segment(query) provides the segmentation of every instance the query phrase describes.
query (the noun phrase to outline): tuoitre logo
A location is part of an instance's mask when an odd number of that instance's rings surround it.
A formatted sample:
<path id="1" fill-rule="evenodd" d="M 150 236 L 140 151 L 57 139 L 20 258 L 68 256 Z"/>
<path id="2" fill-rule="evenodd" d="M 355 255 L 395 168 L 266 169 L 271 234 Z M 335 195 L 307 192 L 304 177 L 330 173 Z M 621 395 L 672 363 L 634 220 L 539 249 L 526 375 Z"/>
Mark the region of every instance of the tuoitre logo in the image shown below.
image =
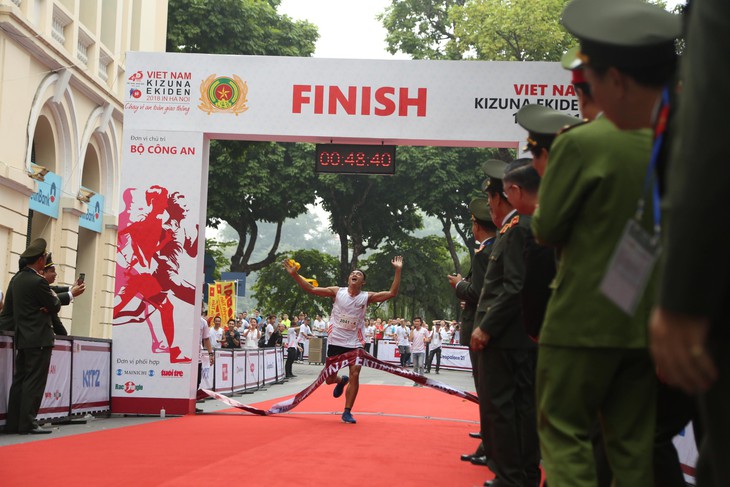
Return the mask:
<path id="1" fill-rule="evenodd" d="M 215 73 L 207 78 L 201 83 L 200 90 L 200 100 L 201 104 L 197 107 L 209 115 L 213 113 L 232 113 L 237 116 L 249 109 L 246 105 L 247 101 L 248 88 L 246 83 L 238 75 L 216 77 L 218 76 Z"/>
<path id="2" fill-rule="evenodd" d="M 182 370 L 161 370 L 160 375 L 165 378 L 181 378 L 185 375 L 184 374 Z"/>

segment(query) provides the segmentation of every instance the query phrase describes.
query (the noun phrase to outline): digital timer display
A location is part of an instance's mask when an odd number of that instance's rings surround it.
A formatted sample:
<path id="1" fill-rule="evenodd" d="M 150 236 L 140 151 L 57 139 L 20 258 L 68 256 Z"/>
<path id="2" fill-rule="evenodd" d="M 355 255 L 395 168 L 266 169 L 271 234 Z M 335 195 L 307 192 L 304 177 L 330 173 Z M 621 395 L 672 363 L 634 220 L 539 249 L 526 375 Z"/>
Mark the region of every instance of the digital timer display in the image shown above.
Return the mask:
<path id="1" fill-rule="evenodd" d="M 371 145 L 325 144 L 317 144 L 316 150 L 315 173 L 366 174 L 393 175 L 395 171 L 395 146 Z"/>

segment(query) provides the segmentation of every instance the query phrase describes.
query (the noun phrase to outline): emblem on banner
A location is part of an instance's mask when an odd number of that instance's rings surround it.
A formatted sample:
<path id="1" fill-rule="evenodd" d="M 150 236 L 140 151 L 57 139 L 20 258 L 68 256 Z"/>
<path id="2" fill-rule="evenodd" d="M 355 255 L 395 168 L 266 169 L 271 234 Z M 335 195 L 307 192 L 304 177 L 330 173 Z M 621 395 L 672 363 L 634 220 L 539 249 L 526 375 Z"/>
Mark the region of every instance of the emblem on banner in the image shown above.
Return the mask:
<path id="1" fill-rule="evenodd" d="M 246 82 L 242 81 L 237 75 L 217 77 L 214 73 L 201 83 L 200 91 L 201 95 L 200 99 L 201 103 L 198 108 L 209 115 L 214 112 L 221 113 L 233 113 L 237 115 L 244 112 L 249 109 L 246 105 L 248 89 Z"/>

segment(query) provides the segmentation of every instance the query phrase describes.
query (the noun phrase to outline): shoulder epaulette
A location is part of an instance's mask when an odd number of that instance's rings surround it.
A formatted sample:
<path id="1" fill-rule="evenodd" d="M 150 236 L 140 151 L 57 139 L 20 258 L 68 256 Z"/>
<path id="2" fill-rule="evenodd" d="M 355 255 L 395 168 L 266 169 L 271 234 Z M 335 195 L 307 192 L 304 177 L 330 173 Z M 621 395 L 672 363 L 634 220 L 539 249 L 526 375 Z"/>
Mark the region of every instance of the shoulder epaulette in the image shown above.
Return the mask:
<path id="1" fill-rule="evenodd" d="M 501 228 L 500 233 L 500 234 L 504 234 L 507 230 L 513 226 L 517 225 L 519 221 L 519 215 L 516 215 L 511 221 L 507 223 Z"/>
<path id="2" fill-rule="evenodd" d="M 574 128 L 579 127 L 588 123 L 591 121 L 587 119 L 583 119 L 581 122 L 574 125 L 567 125 L 558 131 L 556 135 L 559 135 L 567 132 L 574 129 Z"/>

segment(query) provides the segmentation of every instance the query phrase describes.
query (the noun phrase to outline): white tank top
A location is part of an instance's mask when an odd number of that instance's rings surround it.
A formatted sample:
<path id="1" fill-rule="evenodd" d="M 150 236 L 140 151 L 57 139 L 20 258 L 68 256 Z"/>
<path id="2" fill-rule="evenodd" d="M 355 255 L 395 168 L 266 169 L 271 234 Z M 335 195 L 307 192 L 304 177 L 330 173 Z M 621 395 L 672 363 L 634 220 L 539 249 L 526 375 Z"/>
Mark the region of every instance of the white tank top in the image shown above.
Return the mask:
<path id="1" fill-rule="evenodd" d="M 350 296 L 348 288 L 344 287 L 339 289 L 335 298 L 327 331 L 328 337 L 328 344 L 349 348 L 361 348 L 364 344 L 364 326 L 368 297 L 368 292 L 364 291 L 360 292 L 357 296 Z"/>

